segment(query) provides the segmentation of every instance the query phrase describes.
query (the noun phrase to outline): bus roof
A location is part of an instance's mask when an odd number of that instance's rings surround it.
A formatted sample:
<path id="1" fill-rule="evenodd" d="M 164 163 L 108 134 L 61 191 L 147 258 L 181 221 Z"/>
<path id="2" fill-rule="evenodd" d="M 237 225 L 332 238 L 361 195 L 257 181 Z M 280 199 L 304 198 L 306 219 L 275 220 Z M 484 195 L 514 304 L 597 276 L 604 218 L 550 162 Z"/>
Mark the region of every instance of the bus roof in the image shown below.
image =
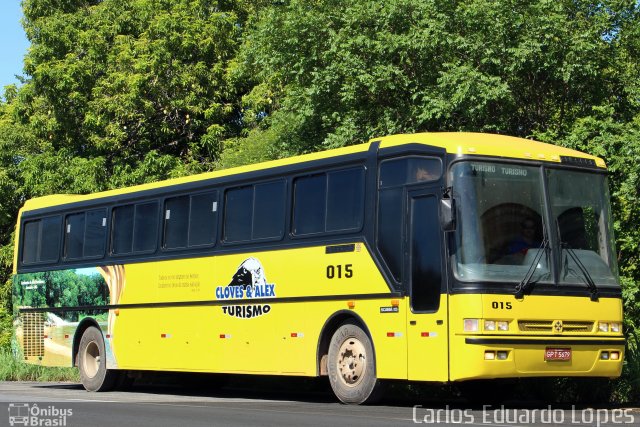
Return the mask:
<path id="1" fill-rule="evenodd" d="M 605 164 L 602 159 L 574 150 L 532 140 L 495 134 L 452 132 L 434 133 L 401 134 L 372 139 L 366 143 L 271 161 L 232 168 L 134 186 L 84 195 L 64 195 L 58 194 L 29 199 L 21 211 L 28 211 L 47 207 L 160 188 L 165 186 L 182 184 L 247 172 L 263 170 L 291 164 L 293 162 L 304 162 L 328 158 L 340 155 L 357 153 L 366 151 L 372 142 L 379 141 L 381 149 L 412 143 L 423 144 L 441 148 L 450 154 L 486 156 L 554 162 L 559 163 L 561 155 L 595 160 L 597 166 L 604 168 Z"/>

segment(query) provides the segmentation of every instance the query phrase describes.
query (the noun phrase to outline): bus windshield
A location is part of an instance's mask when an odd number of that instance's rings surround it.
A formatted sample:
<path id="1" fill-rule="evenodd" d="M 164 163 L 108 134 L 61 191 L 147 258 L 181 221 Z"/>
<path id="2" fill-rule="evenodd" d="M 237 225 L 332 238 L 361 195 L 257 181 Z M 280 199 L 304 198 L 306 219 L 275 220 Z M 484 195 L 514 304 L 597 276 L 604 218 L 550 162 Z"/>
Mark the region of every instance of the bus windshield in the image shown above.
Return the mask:
<path id="1" fill-rule="evenodd" d="M 460 162 L 453 166 L 453 187 L 458 209 L 458 225 L 456 231 L 455 267 L 458 278 L 463 281 L 504 282 L 517 283 L 525 277 L 530 268 L 535 268 L 530 280 L 537 283 L 555 283 L 555 276 L 561 285 L 583 286 L 591 280 L 598 286 L 618 286 L 617 269 L 613 247 L 607 182 L 605 175 L 572 170 L 554 169 L 503 163 L 475 162 Z M 544 214 L 547 204 L 551 205 L 552 223 L 548 224 Z M 557 261 L 558 274 L 552 274 L 553 258 Z"/>

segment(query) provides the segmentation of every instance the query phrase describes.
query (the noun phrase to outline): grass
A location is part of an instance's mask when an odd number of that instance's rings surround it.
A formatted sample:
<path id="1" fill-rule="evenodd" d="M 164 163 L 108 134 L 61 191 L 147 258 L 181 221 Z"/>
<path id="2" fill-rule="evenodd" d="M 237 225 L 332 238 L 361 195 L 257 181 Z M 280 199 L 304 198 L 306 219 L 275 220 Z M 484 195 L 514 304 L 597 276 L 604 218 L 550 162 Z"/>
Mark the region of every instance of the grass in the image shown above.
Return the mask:
<path id="1" fill-rule="evenodd" d="M 0 381 L 64 381 L 79 382 L 79 375 L 77 369 L 68 367 L 48 367 L 24 363 L 17 358 L 10 350 L 2 349 L 0 352 Z"/>

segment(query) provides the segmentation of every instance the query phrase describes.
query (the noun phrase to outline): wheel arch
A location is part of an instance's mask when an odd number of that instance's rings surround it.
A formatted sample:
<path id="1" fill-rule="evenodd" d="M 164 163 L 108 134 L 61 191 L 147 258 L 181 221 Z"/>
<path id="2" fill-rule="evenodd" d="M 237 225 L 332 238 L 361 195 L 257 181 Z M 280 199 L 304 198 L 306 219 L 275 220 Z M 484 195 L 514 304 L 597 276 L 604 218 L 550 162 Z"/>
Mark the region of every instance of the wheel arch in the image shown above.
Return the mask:
<path id="1" fill-rule="evenodd" d="M 86 317 L 81 321 L 76 329 L 73 340 L 72 349 L 72 367 L 78 366 L 77 357 L 80 341 L 84 333 L 89 327 L 93 326 L 97 328 L 101 333 L 102 330 L 98 323 L 94 318 L 90 317 Z"/>
<path id="2" fill-rule="evenodd" d="M 326 361 L 331 340 L 335 332 L 345 321 L 352 320 L 365 332 L 371 342 L 374 358 L 376 357 L 375 343 L 368 327 L 362 317 L 353 311 L 345 310 L 341 310 L 334 313 L 325 321 L 318 339 L 316 358 L 316 376 L 327 376 L 326 365 L 323 370 L 323 365 Z M 377 357 L 374 369 L 377 371 Z"/>

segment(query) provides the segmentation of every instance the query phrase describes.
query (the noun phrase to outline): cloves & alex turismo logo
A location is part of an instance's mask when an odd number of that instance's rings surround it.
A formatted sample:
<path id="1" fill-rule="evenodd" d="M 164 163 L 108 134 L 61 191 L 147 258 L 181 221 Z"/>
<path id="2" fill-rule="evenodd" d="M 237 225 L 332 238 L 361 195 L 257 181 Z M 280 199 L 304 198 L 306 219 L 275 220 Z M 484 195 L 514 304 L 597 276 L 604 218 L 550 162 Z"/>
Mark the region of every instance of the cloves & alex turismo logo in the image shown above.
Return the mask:
<path id="1" fill-rule="evenodd" d="M 220 286 L 216 288 L 215 295 L 217 300 L 230 300 L 230 304 L 238 300 L 246 300 L 272 298 L 276 297 L 275 288 L 275 284 L 268 284 L 266 278 L 263 267 L 258 259 L 251 257 L 241 263 L 228 286 Z M 233 317 L 244 318 L 251 318 L 260 316 L 269 313 L 271 309 L 270 304 L 237 304 L 237 305 L 222 306 L 222 312 Z"/>

